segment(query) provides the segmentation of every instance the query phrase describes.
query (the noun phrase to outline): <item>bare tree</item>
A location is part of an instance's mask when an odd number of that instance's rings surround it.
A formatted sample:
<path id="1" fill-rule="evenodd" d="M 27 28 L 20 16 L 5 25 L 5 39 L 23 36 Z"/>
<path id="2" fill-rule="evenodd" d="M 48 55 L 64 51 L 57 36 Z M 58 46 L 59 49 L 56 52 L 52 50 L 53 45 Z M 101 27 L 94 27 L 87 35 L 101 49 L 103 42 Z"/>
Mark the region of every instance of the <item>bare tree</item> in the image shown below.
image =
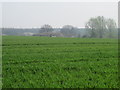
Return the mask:
<path id="1" fill-rule="evenodd" d="M 51 26 L 47 24 L 46 24 L 42 26 L 39 32 L 41 33 L 48 32 L 52 32 L 53 30 L 52 26 Z"/>
<path id="2" fill-rule="evenodd" d="M 76 28 L 71 25 L 67 25 L 63 26 L 60 32 L 66 37 L 72 37 L 76 36 Z"/>
<path id="3" fill-rule="evenodd" d="M 96 18 L 91 18 L 86 24 L 86 26 L 85 26 L 89 33 L 90 37 L 96 37 L 103 38 L 104 34 L 105 34 L 106 26 L 106 22 L 104 17 L 102 16 L 103 17 L 99 16 Z"/>
<path id="4" fill-rule="evenodd" d="M 113 33 L 112 31 L 115 31 L 116 25 L 115 21 L 112 19 L 106 19 L 102 16 L 99 16 L 95 18 L 92 18 L 87 22 L 85 27 L 86 27 L 87 30 L 90 37 L 95 37 L 102 38 L 106 36 L 106 33 L 109 34 L 109 37 L 112 37 Z"/>
<path id="5" fill-rule="evenodd" d="M 106 23 L 107 23 L 108 36 L 109 38 L 113 38 L 116 33 L 117 36 L 117 26 L 114 20 L 112 19 L 108 19 Z"/>

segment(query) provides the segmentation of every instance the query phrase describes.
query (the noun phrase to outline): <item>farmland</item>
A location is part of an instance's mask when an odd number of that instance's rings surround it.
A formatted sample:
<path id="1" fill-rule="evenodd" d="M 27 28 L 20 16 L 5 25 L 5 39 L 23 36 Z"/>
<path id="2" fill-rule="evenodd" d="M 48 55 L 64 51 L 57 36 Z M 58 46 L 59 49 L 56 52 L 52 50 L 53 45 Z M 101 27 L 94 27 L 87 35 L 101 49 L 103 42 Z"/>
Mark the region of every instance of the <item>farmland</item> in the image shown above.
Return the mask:
<path id="1" fill-rule="evenodd" d="M 3 88 L 118 88 L 118 48 L 117 39 L 100 39 L 78 38 L 69 38 L 51 37 L 47 37 L 19 36 L 3 36 L 2 51 L 2 65 L 3 65 L 2 69 L 3 81 Z"/>

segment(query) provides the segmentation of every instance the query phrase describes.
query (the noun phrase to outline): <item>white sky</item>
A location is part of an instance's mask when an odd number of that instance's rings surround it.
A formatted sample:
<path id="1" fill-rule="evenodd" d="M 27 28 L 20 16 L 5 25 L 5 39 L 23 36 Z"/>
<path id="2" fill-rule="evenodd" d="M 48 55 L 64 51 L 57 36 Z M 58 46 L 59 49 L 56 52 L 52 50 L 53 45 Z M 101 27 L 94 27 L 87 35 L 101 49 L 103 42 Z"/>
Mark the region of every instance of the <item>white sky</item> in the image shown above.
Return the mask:
<path id="1" fill-rule="evenodd" d="M 11 3 L 9 2 L 5 2 L 7 3 L 2 3 L 2 23 L 3 27 L 20 27 L 25 28 L 36 27 L 40 27 L 45 24 L 49 24 L 53 27 L 62 27 L 62 26 L 67 24 L 79 27 L 84 27 L 86 22 L 88 21 L 90 17 L 103 16 L 107 18 L 113 18 L 116 22 L 117 24 L 118 20 L 118 3 L 116 2 L 25 2 L 15 2 Z"/>

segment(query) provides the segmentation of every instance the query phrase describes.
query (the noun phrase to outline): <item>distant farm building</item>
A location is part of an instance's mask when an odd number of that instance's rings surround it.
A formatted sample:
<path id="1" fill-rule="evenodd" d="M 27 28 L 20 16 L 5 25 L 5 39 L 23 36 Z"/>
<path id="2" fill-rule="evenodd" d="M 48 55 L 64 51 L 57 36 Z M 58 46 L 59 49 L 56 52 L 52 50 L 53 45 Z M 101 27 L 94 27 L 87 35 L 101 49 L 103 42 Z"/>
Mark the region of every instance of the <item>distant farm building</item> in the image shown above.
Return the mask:
<path id="1" fill-rule="evenodd" d="M 28 32 L 25 32 L 24 35 L 27 36 L 31 36 L 35 33 Z"/>
<path id="2" fill-rule="evenodd" d="M 63 37 L 63 34 L 59 32 L 46 32 L 44 33 L 39 33 L 32 35 L 35 36 L 40 36 L 53 37 Z"/>

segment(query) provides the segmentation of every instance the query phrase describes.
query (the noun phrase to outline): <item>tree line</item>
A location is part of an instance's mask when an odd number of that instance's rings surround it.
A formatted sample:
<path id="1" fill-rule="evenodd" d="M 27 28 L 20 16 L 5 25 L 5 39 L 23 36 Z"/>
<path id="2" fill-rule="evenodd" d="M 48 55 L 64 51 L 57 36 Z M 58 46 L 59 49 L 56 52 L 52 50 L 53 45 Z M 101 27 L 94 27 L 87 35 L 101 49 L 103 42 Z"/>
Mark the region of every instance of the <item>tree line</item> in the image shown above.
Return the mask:
<path id="1" fill-rule="evenodd" d="M 86 24 L 85 25 L 85 31 L 86 29 L 85 34 L 86 35 L 82 36 L 82 37 L 95 38 L 115 38 L 119 35 L 116 34 L 118 33 L 117 26 L 114 20 L 110 18 L 108 18 L 108 19 L 102 16 L 97 16 L 99 17 L 94 17 L 90 18 Z M 77 27 L 75 27 L 71 25 L 64 25 L 60 30 L 61 33 L 66 37 L 81 37 L 81 36 L 80 33 L 77 32 Z M 52 28 L 53 27 L 47 24 L 46 24 L 42 26 L 39 32 L 40 33 L 51 32 L 55 30 Z"/>
<path id="2" fill-rule="evenodd" d="M 66 37 L 75 37 L 90 38 L 117 38 L 118 36 L 118 29 L 116 24 L 114 20 L 110 18 L 106 18 L 102 16 L 97 16 L 99 17 L 93 17 L 88 20 L 85 24 L 85 28 L 78 28 L 71 25 L 65 25 L 61 28 L 53 28 L 51 25 L 47 24 L 44 25 L 40 27 L 42 28 L 36 28 L 22 29 L 18 28 L 20 29 L 12 28 L 4 28 L 2 29 L 2 33 L 8 35 L 26 35 L 41 36 L 51 36 Z"/>

